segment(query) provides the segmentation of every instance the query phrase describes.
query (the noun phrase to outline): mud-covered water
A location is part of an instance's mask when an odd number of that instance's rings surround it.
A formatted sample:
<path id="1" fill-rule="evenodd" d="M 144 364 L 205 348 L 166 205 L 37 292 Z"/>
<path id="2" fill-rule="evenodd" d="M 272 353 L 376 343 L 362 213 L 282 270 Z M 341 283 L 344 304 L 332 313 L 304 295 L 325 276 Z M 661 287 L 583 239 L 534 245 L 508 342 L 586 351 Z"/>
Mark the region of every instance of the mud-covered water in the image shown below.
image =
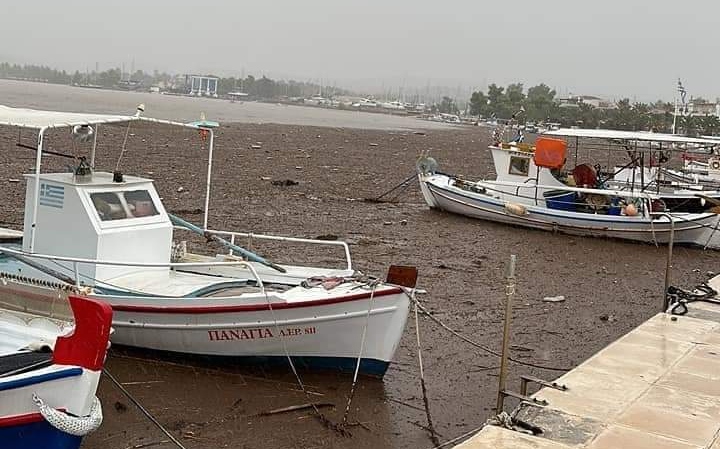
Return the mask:
<path id="1" fill-rule="evenodd" d="M 518 276 L 512 338 L 514 358 L 561 368 L 571 368 L 660 310 L 666 249 L 647 245 L 566 236 L 479 221 L 429 210 L 423 203 L 415 182 L 392 203 L 373 203 L 362 200 L 379 196 L 412 174 L 418 153 L 430 149 L 444 171 L 472 176 L 493 176 L 486 131 L 478 128 L 423 131 L 388 131 L 272 125 L 234 125 L 218 129 L 210 227 L 305 237 L 333 235 L 350 243 L 356 267 L 381 276 L 391 263 L 418 266 L 426 304 L 436 317 L 470 338 L 497 351 L 501 343 L 505 266 L 511 253 L 518 255 Z M 307 410 L 264 416 L 263 411 L 309 402 L 288 370 L 264 370 L 162 360 L 140 351 L 113 350 L 106 366 L 130 392 L 189 448 L 430 448 L 419 382 L 414 326 L 410 319 L 395 360 L 383 380 L 361 378 L 350 413 L 352 437 L 344 437 L 327 428 Z M 453 337 L 426 318 L 419 319 L 430 408 L 441 442 L 480 426 L 494 410 L 499 360 Z M 154 177 L 168 210 L 199 223 L 204 191 L 204 156 L 195 133 L 139 124 L 132 132 L 121 166 L 124 172 Z M 101 429 L 85 440 L 85 449 L 173 447 L 162 434 L 105 378 L 99 390 L 106 418 Z M 14 148 L 17 131 L 3 130 L 2 141 L 4 226 L 16 225 L 22 221 L 23 182 L 8 182 L 32 166 L 33 152 Z M 314 400 L 332 405 L 321 409 L 331 421 L 341 420 L 350 386 L 350 375 L 301 373 Z M 680 247 L 675 249 L 674 283 L 689 286 L 705 279 L 707 271 L 717 269 L 718 253 Z M 254 243 L 253 248 L 277 261 L 333 263 L 340 255 L 311 253 L 301 246 L 282 251 L 276 246 L 262 247 Z M 114 168 L 125 128 L 108 126 L 102 130 L 99 167 Z M 562 372 L 511 364 L 510 385 L 517 389 L 520 373 L 552 378 Z M 55 151 L 85 152 L 59 134 L 48 141 Z M 269 180 L 297 180 L 298 186 L 274 187 Z M 566 302 L 546 303 L 543 296 L 565 295 Z M 67 161 L 48 158 L 49 167 L 62 168 Z"/>

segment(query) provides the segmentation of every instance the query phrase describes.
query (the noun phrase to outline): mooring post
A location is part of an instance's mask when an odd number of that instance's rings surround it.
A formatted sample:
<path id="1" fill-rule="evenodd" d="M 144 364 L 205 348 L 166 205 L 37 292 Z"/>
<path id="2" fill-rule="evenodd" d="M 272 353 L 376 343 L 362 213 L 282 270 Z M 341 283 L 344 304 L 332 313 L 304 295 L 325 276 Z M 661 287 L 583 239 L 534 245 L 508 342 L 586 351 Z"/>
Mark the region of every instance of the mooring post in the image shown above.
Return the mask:
<path id="1" fill-rule="evenodd" d="M 669 307 L 669 301 L 668 290 L 670 286 L 671 280 L 672 260 L 673 256 L 674 236 L 675 229 L 674 226 L 674 220 L 672 216 L 666 213 L 663 213 L 664 216 L 667 217 L 670 223 L 670 234 L 668 244 L 668 249 L 666 261 L 665 275 L 664 280 L 663 303 L 663 308 L 662 312 L 666 312 Z"/>
<path id="2" fill-rule="evenodd" d="M 510 326 L 512 317 L 512 301 L 515 291 L 515 281 L 516 255 L 511 254 L 507 272 L 505 296 L 506 302 L 503 336 L 502 349 L 502 355 L 500 365 L 498 392 L 496 408 L 496 413 L 499 414 L 503 412 L 504 399 L 506 386 L 507 368 L 509 353 Z"/>

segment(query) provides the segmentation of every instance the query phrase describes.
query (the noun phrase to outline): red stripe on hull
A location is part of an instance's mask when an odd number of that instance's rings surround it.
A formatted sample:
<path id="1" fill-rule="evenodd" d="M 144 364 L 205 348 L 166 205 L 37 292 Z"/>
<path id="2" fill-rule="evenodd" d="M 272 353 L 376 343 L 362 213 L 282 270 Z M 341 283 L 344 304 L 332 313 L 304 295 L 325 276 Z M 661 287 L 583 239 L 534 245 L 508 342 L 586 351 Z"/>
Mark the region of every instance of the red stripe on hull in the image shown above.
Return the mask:
<path id="1" fill-rule="evenodd" d="M 235 305 L 195 306 L 163 306 L 133 305 L 111 304 L 113 311 L 122 312 L 147 313 L 186 314 L 202 314 L 244 312 L 267 311 L 271 309 L 267 303 L 261 304 Z M 366 299 L 370 298 L 371 292 L 342 296 L 338 297 L 318 300 L 287 303 L 271 303 L 272 309 L 277 310 L 321 306 Z M 404 292 L 401 288 L 396 287 L 390 289 L 378 291 L 374 293 L 374 298 L 393 295 Z M 108 298 L 96 297 L 107 302 Z"/>
<path id="2" fill-rule="evenodd" d="M 0 427 L 8 427 L 24 425 L 39 422 L 44 420 L 43 416 L 38 412 L 16 415 L 4 417 L 0 417 Z M 67 409 L 61 408 L 56 410 L 65 412 Z"/>

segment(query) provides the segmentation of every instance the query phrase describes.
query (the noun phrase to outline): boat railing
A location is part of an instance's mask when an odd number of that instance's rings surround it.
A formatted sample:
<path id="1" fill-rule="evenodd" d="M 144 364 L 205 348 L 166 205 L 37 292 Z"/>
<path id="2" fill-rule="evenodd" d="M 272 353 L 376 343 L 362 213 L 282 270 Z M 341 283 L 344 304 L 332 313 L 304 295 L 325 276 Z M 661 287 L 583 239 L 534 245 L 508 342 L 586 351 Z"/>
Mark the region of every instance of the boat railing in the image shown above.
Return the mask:
<path id="1" fill-rule="evenodd" d="M 477 184 L 482 187 L 488 188 L 488 186 L 497 185 L 512 187 L 522 189 L 558 190 L 572 192 L 601 195 L 614 196 L 631 198 L 659 199 L 662 196 L 654 193 L 640 191 L 609 189 L 605 189 L 578 187 L 551 185 L 543 185 L 539 184 L 527 185 L 523 183 L 504 181 L 482 181 Z"/>
<path id="2" fill-rule="evenodd" d="M 15 255 L 21 258 L 46 260 L 58 262 L 68 262 L 72 264 L 75 287 L 81 288 L 79 267 L 83 264 L 91 265 L 118 266 L 144 268 L 163 268 L 178 269 L 187 268 L 210 267 L 242 266 L 248 269 L 260 289 L 262 294 L 265 294 L 265 287 L 262 280 L 250 262 L 240 260 L 234 261 L 194 262 L 143 263 L 139 262 L 113 261 L 61 256 L 51 255 L 36 253 L 31 253 L 2 246 L 0 252 L 10 255 Z M 66 273 L 58 273 L 64 276 Z M 42 268 L 36 268 L 42 271 Z"/>
<path id="3" fill-rule="evenodd" d="M 229 241 L 234 245 L 236 244 L 236 238 L 243 238 L 265 240 L 299 243 L 315 245 L 334 246 L 342 247 L 344 253 L 347 270 L 352 270 L 352 262 L 349 245 L 345 241 L 324 240 L 308 239 L 292 237 L 288 237 L 260 234 L 240 232 L 215 230 L 207 229 L 207 233 L 219 236 L 229 237 Z M 230 250 L 228 254 L 232 255 L 234 251 Z"/>

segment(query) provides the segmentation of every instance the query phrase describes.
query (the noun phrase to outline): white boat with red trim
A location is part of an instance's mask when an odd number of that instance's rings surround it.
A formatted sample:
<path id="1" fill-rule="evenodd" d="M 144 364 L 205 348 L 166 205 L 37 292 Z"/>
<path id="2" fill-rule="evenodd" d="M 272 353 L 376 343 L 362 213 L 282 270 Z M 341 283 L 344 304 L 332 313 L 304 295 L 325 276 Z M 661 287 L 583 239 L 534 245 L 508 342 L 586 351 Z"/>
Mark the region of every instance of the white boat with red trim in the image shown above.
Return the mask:
<path id="1" fill-rule="evenodd" d="M 196 226 L 166 212 L 152 179 L 93 171 L 98 126 L 109 123 L 159 122 L 139 116 L 105 116 L 0 108 L 0 123 L 38 129 L 37 169 L 27 177 L 24 231 L 21 244 L 0 246 L 0 276 L 7 280 L 1 290 L 53 299 L 58 288 L 78 290 L 113 306 L 113 343 L 168 352 L 232 358 L 237 361 L 294 363 L 311 367 L 330 368 L 383 376 L 404 332 L 416 271 L 410 270 L 409 282 L 393 276 L 386 283 L 354 271 L 347 243 L 212 230 L 207 227 L 214 132 L 194 124 L 167 123 L 209 137 L 209 162 L 203 227 Z M 236 245 L 237 240 L 248 237 L 257 240 L 270 240 L 335 248 L 343 254 L 341 265 L 330 269 L 271 262 Z M 73 173 L 44 173 L 39 169 L 45 131 L 68 127 L 80 136 L 94 135 L 89 161 L 81 163 Z M 210 256 L 188 253 L 182 239 L 194 232 L 227 248 L 229 252 Z"/>
<path id="2" fill-rule="evenodd" d="M 24 301 L 16 302 L 8 296 L 2 296 L 0 302 L 0 446 L 9 449 L 43 448 L 74 449 L 79 447 L 83 436 L 97 428 L 102 421 L 101 405 L 95 395 L 108 346 L 112 314 L 110 306 L 99 301 L 71 296 L 69 300 L 75 324 L 67 321 L 67 315 L 59 319 L 28 312 L 28 304 Z M 58 312 L 61 300 L 55 303 L 54 314 Z"/>

